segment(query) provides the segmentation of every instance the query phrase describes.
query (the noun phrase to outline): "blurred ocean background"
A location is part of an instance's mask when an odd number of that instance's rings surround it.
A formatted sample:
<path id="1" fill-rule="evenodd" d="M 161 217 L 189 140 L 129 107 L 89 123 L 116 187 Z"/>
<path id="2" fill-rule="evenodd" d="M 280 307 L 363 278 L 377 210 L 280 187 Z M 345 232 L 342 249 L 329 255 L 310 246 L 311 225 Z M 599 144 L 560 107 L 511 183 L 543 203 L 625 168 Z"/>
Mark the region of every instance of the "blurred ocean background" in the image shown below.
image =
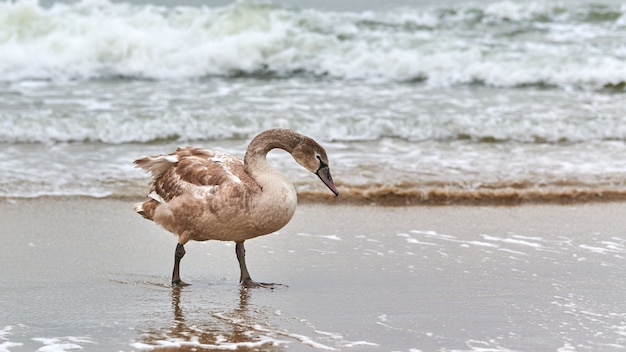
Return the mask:
<path id="1" fill-rule="evenodd" d="M 262 130 L 274 127 L 289 127 L 315 138 L 328 149 L 332 172 L 344 201 L 387 204 L 428 203 L 516 203 L 522 201 L 626 200 L 626 3 L 619 1 L 331 1 L 230 1 L 210 2 L 82 0 L 77 2 L 13 1 L 0 3 L 0 198 L 54 196 L 135 197 L 146 195 L 149 177 L 131 164 L 139 156 L 169 153 L 178 146 L 192 145 L 242 155 L 250 139 Z M 270 155 L 277 167 L 293 178 L 303 200 L 322 200 L 332 196 L 317 179 L 298 166 L 286 153 L 274 152 Z"/>

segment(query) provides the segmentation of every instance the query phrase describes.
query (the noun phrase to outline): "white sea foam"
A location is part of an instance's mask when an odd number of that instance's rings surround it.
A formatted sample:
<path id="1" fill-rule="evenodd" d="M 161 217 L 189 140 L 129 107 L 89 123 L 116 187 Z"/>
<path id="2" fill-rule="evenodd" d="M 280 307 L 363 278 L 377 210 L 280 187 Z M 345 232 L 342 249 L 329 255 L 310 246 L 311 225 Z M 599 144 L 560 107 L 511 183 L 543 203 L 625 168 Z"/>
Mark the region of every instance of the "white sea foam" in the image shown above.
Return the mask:
<path id="1" fill-rule="evenodd" d="M 339 236 L 335 235 L 313 235 L 305 233 L 297 233 L 298 236 L 310 237 L 314 237 L 331 240 L 336 241 L 340 241 L 342 240 Z"/>
<path id="2" fill-rule="evenodd" d="M 332 351 L 341 350 L 341 347 L 374 346 L 379 346 L 375 343 L 366 341 L 351 341 L 345 340 L 344 336 L 340 333 L 317 330 L 313 332 L 318 335 L 314 337 L 288 331 L 260 324 L 252 324 L 240 319 L 231 317 L 225 314 L 218 313 L 213 316 L 230 322 L 234 325 L 240 326 L 266 335 L 259 335 L 272 340 L 275 346 L 287 344 L 288 341 L 276 339 L 277 335 L 291 340 L 295 340 L 304 345 L 320 350 Z M 319 337 L 325 340 L 330 340 L 331 343 L 323 343 L 319 341 Z M 301 321 L 307 321 L 303 319 L 298 319 Z M 257 346 L 248 346 L 252 348 Z"/>
<path id="3" fill-rule="evenodd" d="M 462 246 L 467 247 L 477 246 L 476 247 L 496 248 L 500 247 L 498 245 L 490 242 L 479 241 L 475 240 L 468 240 L 460 239 L 456 236 L 441 234 L 434 231 L 428 231 L 412 230 L 409 232 L 435 241 L 448 242 L 458 243 Z M 424 242 L 418 239 L 414 238 L 407 234 L 397 234 L 401 237 L 406 237 L 407 243 L 422 245 L 437 246 L 437 243 L 428 242 Z"/>
<path id="4" fill-rule="evenodd" d="M 10 341 L 9 336 L 12 335 L 11 331 L 13 330 L 13 326 L 6 326 L 1 329 L 0 330 L 0 352 L 9 352 L 11 348 L 16 347 L 22 346 L 24 344 L 20 342 L 14 342 Z"/>
<path id="5" fill-rule="evenodd" d="M 626 253 L 626 249 L 624 245 L 610 241 L 603 241 L 595 245 L 583 244 L 579 245 L 579 248 L 595 253 L 604 255 L 609 254 L 613 254 Z"/>
<path id="6" fill-rule="evenodd" d="M 37 349 L 38 352 L 61 352 L 66 351 L 79 350 L 84 349 L 85 346 L 93 345 L 95 343 L 88 337 L 79 337 L 67 336 L 65 337 L 58 337 L 46 338 L 42 337 L 32 338 L 32 340 L 43 344 L 44 346 Z"/>
<path id="7" fill-rule="evenodd" d="M 321 237 L 319 238 L 327 239 L 335 241 L 340 241 L 342 240 L 339 236 L 335 235 L 318 235 L 315 237 Z"/>
<path id="8" fill-rule="evenodd" d="M 513 244 L 517 245 L 526 246 L 534 248 L 539 248 L 543 247 L 543 245 L 539 243 L 518 239 L 512 238 L 505 238 L 497 236 L 483 235 L 482 234 L 483 239 L 484 239 L 488 241 L 500 242 L 509 244 Z"/>
<path id="9" fill-rule="evenodd" d="M 2 341 L 0 344 L 0 351 L 3 352 L 9 352 L 11 347 L 16 347 L 24 345 L 22 343 L 18 343 L 7 341 Z"/>
<path id="10" fill-rule="evenodd" d="M 134 342 L 129 345 L 138 350 L 157 350 L 161 348 L 179 348 L 183 347 L 188 348 L 197 348 L 203 350 L 214 350 L 219 351 L 223 350 L 232 351 L 242 349 L 257 349 L 272 346 L 278 346 L 286 344 L 286 342 L 271 337 L 260 335 L 257 341 L 241 342 L 236 342 L 218 341 L 214 344 L 209 344 L 200 342 L 197 337 L 192 336 L 188 340 L 177 338 L 169 338 L 156 341 L 152 344 L 149 344 L 141 342 Z"/>

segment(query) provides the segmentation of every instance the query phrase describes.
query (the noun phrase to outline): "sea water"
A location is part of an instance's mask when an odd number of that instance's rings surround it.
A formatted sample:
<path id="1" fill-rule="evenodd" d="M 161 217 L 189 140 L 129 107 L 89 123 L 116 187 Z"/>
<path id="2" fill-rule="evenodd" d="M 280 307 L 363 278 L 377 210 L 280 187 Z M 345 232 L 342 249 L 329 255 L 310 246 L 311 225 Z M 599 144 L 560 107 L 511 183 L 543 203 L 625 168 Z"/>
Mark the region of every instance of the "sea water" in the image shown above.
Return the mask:
<path id="1" fill-rule="evenodd" d="M 196 3 L 85 0 L 71 3 L 26 1 L 0 2 L 0 197 L 72 196 L 77 195 L 104 197 L 142 196 L 147 192 L 148 175 L 134 168 L 131 161 L 140 156 L 169 153 L 179 146 L 193 145 L 243 155 L 249 140 L 262 130 L 275 127 L 291 128 L 314 138 L 327 148 L 334 177 L 345 200 L 398 204 L 422 202 L 516 202 L 526 200 L 552 201 L 625 198 L 626 154 L 626 45 L 626 6 L 617 1 L 399 1 L 382 4 L 365 2 L 359 4 L 237 1 L 204 5 Z M 295 182 L 301 196 L 315 200 L 330 194 L 314 176 L 305 172 L 284 153 L 271 153 L 272 162 Z"/>

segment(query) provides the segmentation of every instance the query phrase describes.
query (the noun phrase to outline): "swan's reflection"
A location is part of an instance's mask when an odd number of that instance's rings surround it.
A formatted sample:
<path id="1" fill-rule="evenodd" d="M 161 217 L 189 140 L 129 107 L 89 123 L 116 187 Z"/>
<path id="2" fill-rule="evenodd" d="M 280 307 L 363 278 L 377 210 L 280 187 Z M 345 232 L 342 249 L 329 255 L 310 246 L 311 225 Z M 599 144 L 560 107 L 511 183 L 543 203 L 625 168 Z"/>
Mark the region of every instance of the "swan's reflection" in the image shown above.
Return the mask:
<path id="1" fill-rule="evenodd" d="M 149 349 L 156 348 L 163 351 L 203 351 L 220 350 L 257 351 L 261 349 L 265 351 L 282 351 L 285 346 L 285 342 L 278 339 L 269 327 L 259 327 L 266 325 L 270 314 L 261 309 L 249 310 L 249 303 L 253 292 L 244 288 L 239 289 L 239 298 L 230 309 L 214 310 L 199 308 L 184 308 L 185 288 L 176 287 L 171 290 L 173 321 L 165 327 L 154 329 L 144 332 L 141 336 L 142 341 L 134 347 Z M 200 303 L 194 306 L 201 307 Z"/>

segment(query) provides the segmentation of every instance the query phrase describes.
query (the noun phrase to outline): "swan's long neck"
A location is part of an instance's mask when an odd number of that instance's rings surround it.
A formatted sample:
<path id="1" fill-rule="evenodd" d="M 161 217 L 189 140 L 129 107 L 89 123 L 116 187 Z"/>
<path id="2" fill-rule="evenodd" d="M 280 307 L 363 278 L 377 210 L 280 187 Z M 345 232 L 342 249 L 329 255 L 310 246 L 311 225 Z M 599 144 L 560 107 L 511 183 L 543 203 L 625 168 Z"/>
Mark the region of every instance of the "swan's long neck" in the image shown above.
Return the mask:
<path id="1" fill-rule="evenodd" d="M 256 136 L 250 143 L 245 154 L 244 161 L 248 173 L 263 187 L 267 177 L 266 176 L 279 174 L 282 175 L 281 173 L 270 165 L 266 158 L 269 151 L 277 148 L 282 149 L 291 154 L 302 140 L 302 135 L 287 129 L 272 129 L 264 132 Z"/>
<path id="2" fill-rule="evenodd" d="M 246 152 L 244 159 L 246 170 L 263 190 L 256 201 L 258 212 L 253 211 L 251 215 L 264 231 L 272 232 L 278 230 L 288 223 L 295 211 L 297 202 L 297 195 L 293 183 L 283 174 L 270 165 L 266 158 L 267 153 L 272 149 L 279 148 L 292 153 L 301 141 L 303 136 L 289 130 L 270 130 L 260 134 L 252 140 Z"/>

